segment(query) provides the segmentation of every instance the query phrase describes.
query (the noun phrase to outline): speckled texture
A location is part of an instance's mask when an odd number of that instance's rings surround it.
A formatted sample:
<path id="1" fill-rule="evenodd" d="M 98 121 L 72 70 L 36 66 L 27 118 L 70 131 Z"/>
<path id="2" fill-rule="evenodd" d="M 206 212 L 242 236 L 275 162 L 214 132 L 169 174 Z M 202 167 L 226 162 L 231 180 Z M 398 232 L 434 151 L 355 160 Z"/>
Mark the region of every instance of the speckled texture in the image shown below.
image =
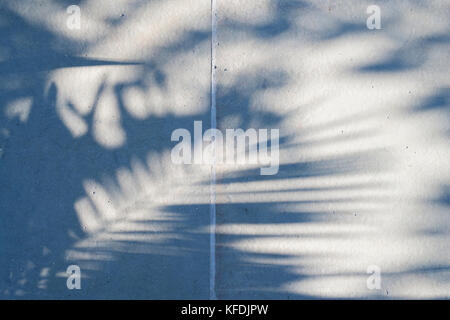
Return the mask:
<path id="1" fill-rule="evenodd" d="M 171 162 L 171 132 L 180 127 L 192 132 L 194 120 L 202 120 L 204 131 L 211 126 L 211 0 L 99 1 L 12 1 L 0 2 L 0 299 L 42 298 L 209 299 L 211 276 L 215 281 L 214 293 L 219 299 L 384 298 L 450 298 L 449 207 L 450 203 L 449 92 L 449 5 L 448 1 L 403 1 L 217 0 L 217 41 L 215 49 L 217 128 L 276 128 L 280 130 L 280 167 L 277 176 L 260 176 L 258 167 L 243 165 L 216 165 L 216 244 L 210 247 L 210 165 L 176 165 Z M 81 290 L 66 289 L 66 268 L 73 264 L 81 266 Z M 368 30 L 366 8 L 373 3 L 381 8 L 381 30 Z M 70 30 L 66 25 L 68 6 L 77 4 L 81 9 L 81 30 Z M 371 291 L 366 285 L 371 265 L 381 271 L 381 289 Z M 210 270 L 210 252 L 215 252 L 215 273 Z"/>

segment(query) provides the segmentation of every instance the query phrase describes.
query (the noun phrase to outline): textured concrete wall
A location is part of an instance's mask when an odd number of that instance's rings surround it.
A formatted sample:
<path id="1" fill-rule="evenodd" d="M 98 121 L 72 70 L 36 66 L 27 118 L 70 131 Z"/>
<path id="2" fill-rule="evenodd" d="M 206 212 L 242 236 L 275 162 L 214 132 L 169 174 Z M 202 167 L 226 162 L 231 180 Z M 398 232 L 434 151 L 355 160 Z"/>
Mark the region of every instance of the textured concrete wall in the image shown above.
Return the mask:
<path id="1" fill-rule="evenodd" d="M 310 298 L 446 298 L 450 297 L 449 208 L 450 196 L 449 131 L 449 26 L 450 4 L 446 1 L 410 1 L 214 0 L 212 8 L 210 0 L 30 1 L 1 1 L 0 6 L 0 297 L 4 299 L 31 298 L 217 298 L 222 299 L 245 298 L 295 299 Z M 194 121 L 202 121 L 203 129 L 279 129 L 279 169 L 276 175 L 261 175 L 259 166 L 248 164 L 173 164 L 171 132 L 183 127 L 193 134 Z M 80 266 L 81 289 L 68 290 L 66 269 L 71 265 Z M 381 29 L 368 29 L 369 5 L 380 7 Z M 375 287 L 372 281 L 379 272 L 381 282 Z M 77 27 L 77 8 L 81 17 Z"/>

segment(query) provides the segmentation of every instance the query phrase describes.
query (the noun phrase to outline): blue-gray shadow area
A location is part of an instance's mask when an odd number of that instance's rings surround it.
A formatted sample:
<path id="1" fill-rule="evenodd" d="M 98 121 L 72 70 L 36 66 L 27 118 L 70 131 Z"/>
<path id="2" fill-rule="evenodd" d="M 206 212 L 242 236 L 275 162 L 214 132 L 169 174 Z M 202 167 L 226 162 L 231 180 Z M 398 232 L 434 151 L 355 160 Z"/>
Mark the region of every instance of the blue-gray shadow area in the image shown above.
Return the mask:
<path id="1" fill-rule="evenodd" d="M 438 199 L 438 202 L 441 203 L 441 204 L 449 207 L 450 205 L 450 186 L 448 185 L 441 188 L 443 189 L 442 194 Z"/>
<path id="2" fill-rule="evenodd" d="M 99 66 L 116 66 L 120 65 L 124 66 L 129 65 L 137 65 L 141 63 L 137 62 L 124 62 L 93 59 L 75 56 L 70 56 L 59 54 L 51 53 L 44 56 L 29 56 L 25 58 L 15 58 L 0 63 L 0 71 L 3 76 L 11 74 L 15 75 L 20 74 L 27 74 L 44 71 L 49 71 L 61 68 L 86 67 Z"/>
<path id="3" fill-rule="evenodd" d="M 7 50 L 9 57 L 0 61 L 1 80 L 5 84 L 0 91 L 0 102 L 3 107 L 18 98 L 31 98 L 32 102 L 26 122 L 17 117 L 7 118 L 4 107 L 0 119 L 1 138 L 0 235 L 0 297 L 8 299 L 85 298 L 207 298 L 209 294 L 208 262 L 209 258 L 208 236 L 192 234 L 190 230 L 209 223 L 209 214 L 186 214 L 177 218 L 178 222 L 173 225 L 173 233 L 184 237 L 183 243 L 174 236 L 166 235 L 170 240 L 151 249 L 149 254 L 135 253 L 131 250 L 120 254 L 121 241 L 117 241 L 105 248 L 79 250 L 94 256 L 92 262 L 98 262 L 94 254 L 110 252 L 114 260 L 101 265 L 101 269 L 90 273 L 91 281 L 83 281 L 83 290 L 67 290 L 65 276 L 59 277 L 57 273 L 64 272 L 68 265 L 64 254 L 77 242 L 87 237 L 79 222 L 74 207 L 75 201 L 86 194 L 82 184 L 85 179 L 104 181 L 105 176 L 114 176 L 116 168 L 130 168 L 131 157 L 139 158 L 144 163 L 149 152 L 161 152 L 170 148 L 170 135 L 175 128 L 191 126 L 194 120 L 201 120 L 209 124 L 210 117 L 208 113 L 182 117 L 171 114 L 163 117 L 151 117 L 143 121 L 138 121 L 129 115 L 123 104 L 121 88 L 129 84 L 117 84 L 114 91 L 123 115 L 122 124 L 127 131 L 127 144 L 115 150 L 105 149 L 94 140 L 92 130 L 92 114 L 83 118 L 90 126 L 89 133 L 75 140 L 56 113 L 56 102 L 60 92 L 56 83 L 51 83 L 47 91 L 45 87 L 48 72 L 61 68 L 100 66 L 139 65 L 147 72 L 153 72 L 157 85 L 164 86 L 166 77 L 157 67 L 160 61 L 129 62 L 77 56 L 75 45 L 68 40 L 61 52 L 53 48 L 53 43 L 62 41 L 48 30 L 35 26 L 6 7 L 2 7 L 1 49 Z M 163 48 L 161 55 L 178 50 L 190 50 L 209 38 L 209 34 L 192 31 L 174 47 Z M 97 100 L 103 94 L 104 82 L 97 90 Z M 69 100 L 68 108 L 77 111 Z M 167 221 L 155 222 L 164 225 Z M 91 262 L 87 259 L 82 263 Z"/>
<path id="4" fill-rule="evenodd" d="M 450 113 L 450 88 L 440 88 L 436 93 L 428 97 L 418 105 L 415 109 L 417 112 L 421 112 L 435 110 L 442 110 Z"/>
<path id="5" fill-rule="evenodd" d="M 145 160 L 148 151 L 162 152 L 167 149 L 170 133 L 177 128 L 192 124 L 194 120 L 208 121 L 208 115 L 182 118 L 173 116 L 149 119 L 143 123 L 136 122 L 125 116 L 123 122 L 124 128 L 129 128 L 127 145 L 112 151 L 104 149 L 96 143 L 90 134 L 75 141 L 55 114 L 54 105 L 58 91 L 56 85 L 51 85 L 48 98 L 39 101 L 35 98 L 29 118 L 26 125 L 20 124 L 17 130 L 12 130 L 5 147 L 0 174 L 5 183 L 1 185 L 2 239 L 2 278 L 3 288 L 16 287 L 16 282 L 26 279 L 25 285 L 15 289 L 24 291 L 27 298 L 81 297 L 88 298 L 116 297 L 131 298 L 207 297 L 208 278 L 201 276 L 207 272 L 208 245 L 207 236 L 199 237 L 194 236 L 182 244 L 169 242 L 164 245 L 180 250 L 179 256 L 126 254 L 127 258 L 136 264 L 125 263 L 121 254 L 115 256 L 117 263 L 104 265 L 107 270 L 101 270 L 85 289 L 79 292 L 66 290 L 64 279 L 53 278 L 45 290 L 38 290 L 39 270 L 50 267 L 64 268 L 64 252 L 77 241 L 69 234 L 75 234 L 82 239 L 84 235 L 73 207 L 76 200 L 86 194 L 81 182 L 86 178 L 103 181 L 105 174 L 113 176 L 116 168 L 129 168 L 132 156 Z M 196 288 L 187 289 L 182 285 L 186 273 L 172 272 L 171 278 L 161 275 L 161 270 L 180 269 L 203 259 L 204 263 L 196 267 L 198 279 Z M 208 224 L 209 215 L 186 215 L 182 227 L 175 229 L 181 235 L 201 224 Z M 195 252 L 186 258 L 181 255 L 184 250 Z M 24 270 L 28 264 L 30 270 Z M 14 124 L 7 122 L 9 127 Z M 139 286 L 130 288 L 134 284 Z"/>

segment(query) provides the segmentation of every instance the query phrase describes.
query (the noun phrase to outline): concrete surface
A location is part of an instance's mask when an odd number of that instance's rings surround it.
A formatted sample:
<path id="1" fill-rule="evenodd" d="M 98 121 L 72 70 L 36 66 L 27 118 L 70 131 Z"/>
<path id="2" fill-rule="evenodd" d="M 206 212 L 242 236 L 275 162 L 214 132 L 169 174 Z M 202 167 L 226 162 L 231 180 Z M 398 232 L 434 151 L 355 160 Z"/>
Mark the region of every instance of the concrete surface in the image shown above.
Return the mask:
<path id="1" fill-rule="evenodd" d="M 217 30 L 212 36 L 210 0 L 98 1 L 7 1 L 0 2 L 0 183 L 0 299 L 44 298 L 217 299 L 390 298 L 450 298 L 449 204 L 450 195 L 449 132 L 449 1 L 373 1 L 215 0 Z M 179 127 L 193 131 L 193 120 L 202 120 L 205 129 L 211 125 L 211 64 L 215 75 L 217 128 L 280 128 L 280 169 L 276 176 L 260 176 L 259 169 L 249 165 L 175 165 L 170 160 L 171 132 Z M 381 7 L 381 30 L 366 29 L 367 7 L 373 3 Z M 69 290 L 66 285 L 68 265 L 81 266 L 81 290 Z M 70 4 L 81 7 L 81 30 L 70 30 L 66 24 Z M 381 271 L 381 287 L 372 291 L 367 286 L 368 270 L 375 265 Z M 210 235 L 212 207 L 216 217 L 214 239 Z M 215 193 L 211 193 L 212 171 L 216 174 Z M 215 49 L 211 61 L 211 38 Z"/>

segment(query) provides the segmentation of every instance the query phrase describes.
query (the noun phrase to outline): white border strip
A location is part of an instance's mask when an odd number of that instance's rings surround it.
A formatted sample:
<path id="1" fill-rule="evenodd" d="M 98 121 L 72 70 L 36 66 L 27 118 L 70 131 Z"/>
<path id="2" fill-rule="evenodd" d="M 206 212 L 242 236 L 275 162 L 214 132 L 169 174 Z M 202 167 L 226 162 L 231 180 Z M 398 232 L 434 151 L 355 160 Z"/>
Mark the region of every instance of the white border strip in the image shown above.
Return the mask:
<path id="1" fill-rule="evenodd" d="M 211 168 L 210 200 L 210 300 L 216 300 L 217 298 L 215 290 L 216 268 L 216 254 L 215 250 L 216 246 L 216 170 L 215 147 L 215 141 L 214 139 L 213 152 L 213 160 Z M 217 21 L 216 0 L 211 0 L 211 129 L 216 129 L 217 125 L 216 120 L 216 71 L 216 55 L 217 33 Z"/>

